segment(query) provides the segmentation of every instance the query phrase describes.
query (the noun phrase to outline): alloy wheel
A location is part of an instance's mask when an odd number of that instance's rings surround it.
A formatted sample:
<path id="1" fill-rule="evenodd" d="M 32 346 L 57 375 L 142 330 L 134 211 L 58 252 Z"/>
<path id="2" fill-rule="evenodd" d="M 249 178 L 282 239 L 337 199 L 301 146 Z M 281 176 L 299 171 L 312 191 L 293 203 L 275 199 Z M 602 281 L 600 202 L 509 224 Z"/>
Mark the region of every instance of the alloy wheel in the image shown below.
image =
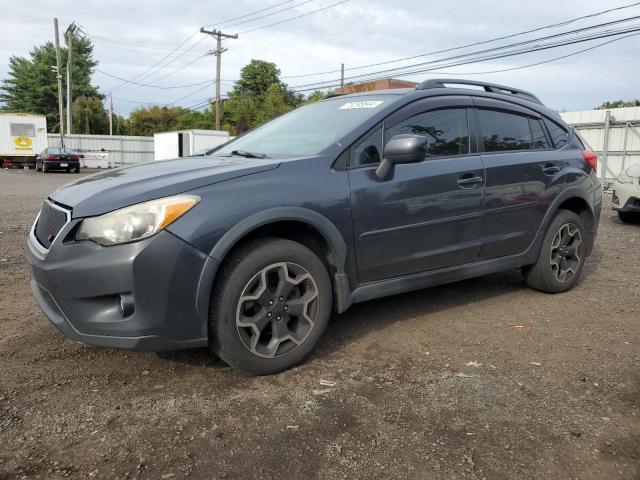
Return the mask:
<path id="1" fill-rule="evenodd" d="M 550 264 L 552 272 L 557 280 L 564 283 L 572 278 L 576 274 L 581 261 L 581 256 L 580 247 L 582 243 L 582 238 L 578 226 L 572 223 L 564 223 L 558 230 L 551 243 Z"/>
<path id="2" fill-rule="evenodd" d="M 289 354 L 305 341 L 313 329 L 318 312 L 318 288 L 311 274 L 302 266 L 289 262 L 282 262 L 269 265 L 261 270 L 250 279 L 243 289 L 239 299 L 236 311 L 236 326 L 240 337 L 245 347 L 255 355 L 267 358 L 277 358 Z"/>

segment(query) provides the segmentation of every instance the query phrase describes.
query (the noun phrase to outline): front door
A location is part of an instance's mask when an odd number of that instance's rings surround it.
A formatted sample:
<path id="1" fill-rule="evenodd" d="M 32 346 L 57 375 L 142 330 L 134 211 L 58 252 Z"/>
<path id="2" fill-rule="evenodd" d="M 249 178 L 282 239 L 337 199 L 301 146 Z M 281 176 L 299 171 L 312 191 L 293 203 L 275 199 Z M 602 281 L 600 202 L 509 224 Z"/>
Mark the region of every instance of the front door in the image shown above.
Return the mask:
<path id="1" fill-rule="evenodd" d="M 360 283 L 364 283 L 475 262 L 480 250 L 484 209 L 484 170 L 480 155 L 470 153 L 467 107 L 445 108 L 430 109 L 427 101 L 416 113 L 416 105 L 410 105 L 386 120 L 384 125 L 373 130 L 352 148 L 349 175 L 358 273 Z M 424 136 L 427 154 L 422 162 L 396 165 L 392 176 L 384 182 L 374 174 L 385 142 L 395 135 L 408 133 Z"/>

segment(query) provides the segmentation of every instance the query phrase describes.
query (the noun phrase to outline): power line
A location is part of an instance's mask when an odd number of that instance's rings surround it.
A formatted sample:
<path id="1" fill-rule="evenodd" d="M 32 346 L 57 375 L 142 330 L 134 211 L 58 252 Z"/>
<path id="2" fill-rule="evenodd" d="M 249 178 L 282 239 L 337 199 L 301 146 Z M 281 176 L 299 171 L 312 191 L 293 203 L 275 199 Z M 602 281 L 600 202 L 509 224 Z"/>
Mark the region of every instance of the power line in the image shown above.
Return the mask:
<path id="1" fill-rule="evenodd" d="M 295 0 L 287 0 L 282 2 L 281 2 L 265 8 L 237 17 L 218 22 L 216 24 L 206 25 L 205 28 L 209 27 L 218 26 L 222 26 L 227 23 L 254 15 L 254 14 L 263 12 L 279 6 L 285 4 L 293 2 Z"/>
<path id="2" fill-rule="evenodd" d="M 245 31 L 239 32 L 239 35 L 250 33 L 262 29 L 267 28 L 291 21 L 308 16 L 315 13 L 326 10 L 333 7 L 334 7 L 352 0 L 342 0 L 335 3 L 313 11 L 309 12 L 293 17 L 273 23 L 266 25 L 261 26 L 251 29 Z"/>
<path id="3" fill-rule="evenodd" d="M 316 1 L 317 0 L 307 0 L 283 9 L 260 16 L 241 21 L 242 22 L 233 23 L 229 25 L 225 25 L 224 29 L 228 29 L 242 24 L 248 23 L 280 13 L 297 7 L 311 2 Z"/>
<path id="4" fill-rule="evenodd" d="M 577 39 L 569 39 L 556 43 L 540 45 L 516 51 L 502 53 L 478 58 L 474 58 L 452 63 L 447 65 L 441 65 L 397 73 L 393 76 L 405 76 L 434 71 L 443 68 L 447 68 L 469 64 L 483 62 L 489 60 L 504 58 L 522 54 L 545 50 L 573 44 L 582 43 L 588 41 L 640 31 L 640 25 L 623 29 L 595 34 L 587 38 Z M 315 86 L 308 88 L 299 88 L 307 85 L 304 85 L 291 87 L 292 91 L 303 92 L 316 89 L 331 88 L 338 86 L 338 82 L 327 86 L 325 81 L 323 87 Z M 363 78 L 362 81 L 372 81 L 385 78 L 389 76 Z M 387 71 L 371 72 L 366 75 L 378 75 Z M 442 58 L 439 62 L 447 60 Z M 355 78 L 350 76 L 347 80 Z M 360 75 L 357 77 L 362 77 L 365 75 Z"/>
<path id="5" fill-rule="evenodd" d="M 150 84 L 139 83 L 134 81 L 128 80 L 123 78 L 106 72 L 96 68 L 95 71 L 115 79 L 120 80 L 127 83 L 131 83 L 139 86 L 146 87 L 168 90 L 173 89 L 185 88 L 195 86 L 202 85 L 206 83 L 213 83 L 215 80 L 210 80 L 191 84 L 171 86 L 162 86 Z"/>
<path id="6" fill-rule="evenodd" d="M 403 70 L 420 66 L 435 64 L 448 61 L 466 58 L 472 58 L 477 55 L 484 54 L 521 46 L 534 44 L 538 42 L 580 33 L 599 28 L 633 20 L 640 19 L 640 15 L 610 22 L 603 23 L 570 31 L 524 41 L 472 52 L 470 52 L 458 55 L 404 66 L 390 69 L 381 70 L 374 72 L 350 76 L 345 80 L 352 80 L 361 78 L 369 75 L 386 73 L 390 75 L 399 75 Z M 299 85 L 293 88 L 319 85 L 335 82 L 339 79 L 332 79 L 325 81 Z"/>
<path id="7" fill-rule="evenodd" d="M 634 36 L 640 35 L 640 32 L 636 32 L 631 34 L 609 40 L 587 48 L 561 56 L 530 64 L 502 69 L 488 71 L 455 73 L 454 72 L 430 71 L 433 73 L 458 76 L 463 75 L 465 76 L 470 75 L 482 75 L 498 73 L 523 69 L 550 63 L 559 60 L 564 59 L 589 51 L 593 50 L 606 45 L 612 43 Z"/>
<path id="8" fill-rule="evenodd" d="M 370 64 L 347 68 L 344 70 L 355 70 L 390 64 L 399 62 L 442 53 L 446 53 L 457 50 L 481 45 L 511 38 L 537 32 L 545 29 L 554 28 L 565 26 L 587 18 L 591 18 L 640 5 L 640 1 L 631 4 L 604 10 L 552 24 L 532 29 L 482 41 L 445 49 L 396 59 L 387 61 Z M 330 71 L 284 76 L 281 78 L 299 78 L 334 73 L 340 73 L 342 70 L 330 70 Z"/>

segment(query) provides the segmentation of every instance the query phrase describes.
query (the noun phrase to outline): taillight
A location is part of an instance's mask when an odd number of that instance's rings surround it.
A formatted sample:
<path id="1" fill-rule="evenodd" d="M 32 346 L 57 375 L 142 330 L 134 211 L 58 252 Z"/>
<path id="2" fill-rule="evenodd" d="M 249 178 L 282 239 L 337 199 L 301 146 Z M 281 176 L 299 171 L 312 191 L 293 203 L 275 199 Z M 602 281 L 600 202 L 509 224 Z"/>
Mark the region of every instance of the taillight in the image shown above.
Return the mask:
<path id="1" fill-rule="evenodd" d="M 76 155 L 71 155 L 70 157 L 69 155 L 69 160 L 74 161 L 79 161 L 79 157 Z"/>
<path id="2" fill-rule="evenodd" d="M 45 156 L 45 160 L 55 160 L 56 158 L 56 156 L 51 154 L 49 154 Z"/>
<path id="3" fill-rule="evenodd" d="M 598 156 L 596 153 L 589 150 L 583 150 L 582 153 L 584 159 L 586 163 L 590 166 L 592 170 L 597 171 L 597 166 Z"/>

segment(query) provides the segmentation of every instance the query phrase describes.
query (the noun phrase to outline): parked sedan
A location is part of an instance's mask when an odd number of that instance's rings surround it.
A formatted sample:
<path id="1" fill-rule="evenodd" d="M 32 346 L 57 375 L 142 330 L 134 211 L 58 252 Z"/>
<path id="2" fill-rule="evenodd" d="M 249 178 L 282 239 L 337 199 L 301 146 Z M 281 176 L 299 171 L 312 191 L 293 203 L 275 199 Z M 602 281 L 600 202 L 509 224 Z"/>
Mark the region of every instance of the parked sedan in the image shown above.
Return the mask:
<path id="1" fill-rule="evenodd" d="M 640 164 L 636 164 L 626 169 L 619 175 L 614 183 L 614 189 L 612 199 L 612 207 L 618 214 L 621 221 L 626 222 L 640 222 Z"/>
<path id="2" fill-rule="evenodd" d="M 70 172 L 79 173 L 80 167 L 80 158 L 83 157 L 76 152 L 68 149 L 56 147 L 49 147 L 41 152 L 36 159 L 36 170 L 45 173 L 54 170 L 63 170 Z"/>

